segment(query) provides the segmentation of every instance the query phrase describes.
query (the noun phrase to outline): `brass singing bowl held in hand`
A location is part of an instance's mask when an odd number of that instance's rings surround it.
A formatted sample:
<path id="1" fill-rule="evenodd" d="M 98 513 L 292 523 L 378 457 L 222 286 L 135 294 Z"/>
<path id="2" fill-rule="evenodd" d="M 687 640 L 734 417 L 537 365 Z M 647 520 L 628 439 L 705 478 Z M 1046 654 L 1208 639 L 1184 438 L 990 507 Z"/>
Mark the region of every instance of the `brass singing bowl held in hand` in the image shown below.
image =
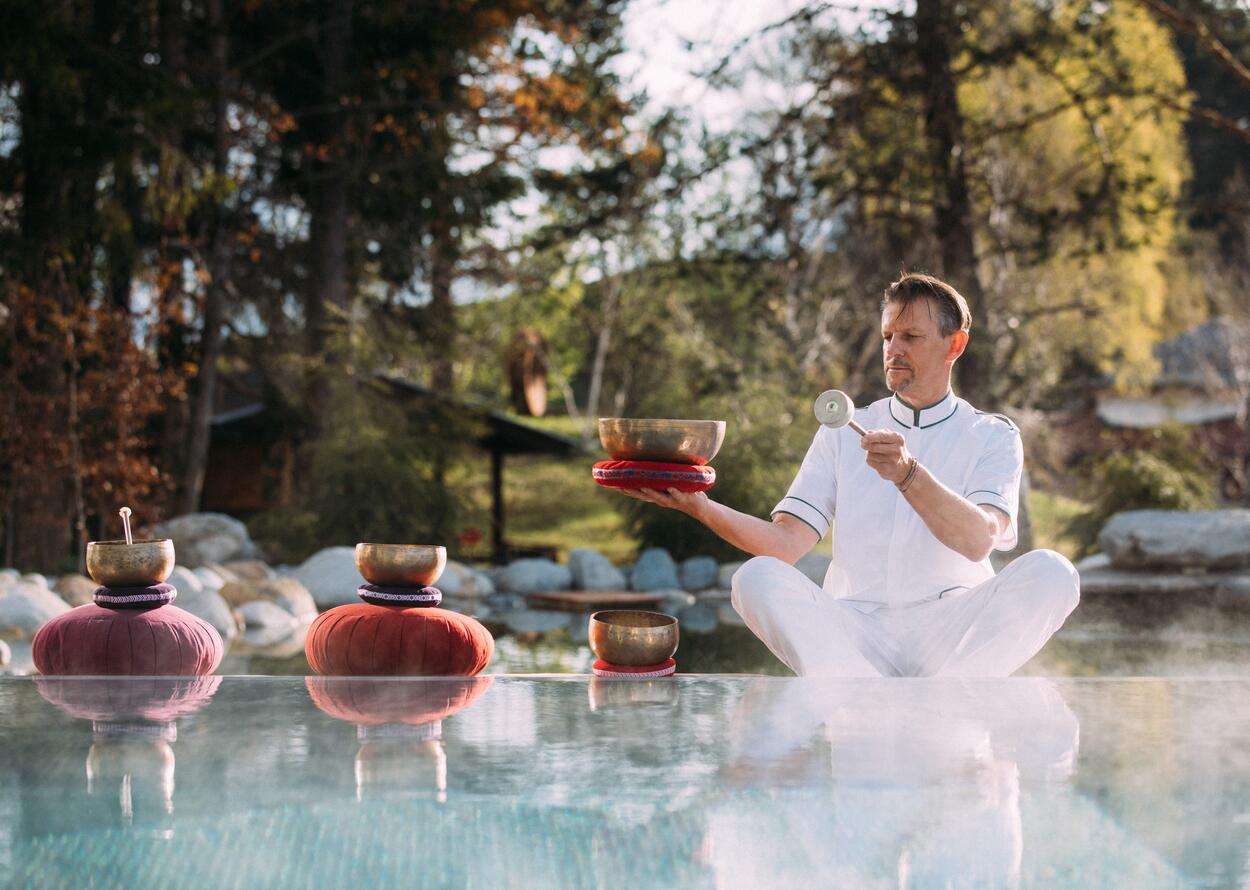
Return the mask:
<path id="1" fill-rule="evenodd" d="M 172 539 L 140 540 L 129 544 L 122 540 L 91 542 L 87 543 L 86 560 L 88 574 L 98 584 L 108 587 L 146 587 L 163 583 L 170 575 L 175 565 L 175 549 Z"/>
<path id="2" fill-rule="evenodd" d="M 434 584 L 445 570 L 447 557 L 446 547 L 438 545 L 357 543 L 355 550 L 355 560 L 359 572 L 369 583 L 382 586 L 421 587 Z"/>
<path id="3" fill-rule="evenodd" d="M 664 614 L 638 610 L 606 610 L 593 613 L 589 619 L 589 645 L 597 657 L 610 664 L 622 666 L 648 666 L 663 663 L 675 654 L 679 641 L 678 619 Z"/>
<path id="4" fill-rule="evenodd" d="M 705 465 L 714 458 L 724 441 L 726 421 L 712 420 L 601 418 L 598 423 L 601 443 L 614 460 L 632 460 Z"/>

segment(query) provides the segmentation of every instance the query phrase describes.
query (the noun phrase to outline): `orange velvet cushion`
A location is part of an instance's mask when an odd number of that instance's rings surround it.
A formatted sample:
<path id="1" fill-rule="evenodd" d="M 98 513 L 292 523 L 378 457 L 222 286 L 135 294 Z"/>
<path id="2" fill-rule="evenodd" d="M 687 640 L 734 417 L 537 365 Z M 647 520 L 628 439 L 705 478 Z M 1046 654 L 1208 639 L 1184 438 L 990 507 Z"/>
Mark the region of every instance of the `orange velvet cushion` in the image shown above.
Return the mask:
<path id="1" fill-rule="evenodd" d="M 484 670 L 493 655 L 494 641 L 489 631 L 472 617 L 438 608 L 384 606 L 358 603 L 337 607 L 321 614 L 310 627 L 305 646 L 309 665 L 315 673 L 327 675 L 473 676 Z"/>

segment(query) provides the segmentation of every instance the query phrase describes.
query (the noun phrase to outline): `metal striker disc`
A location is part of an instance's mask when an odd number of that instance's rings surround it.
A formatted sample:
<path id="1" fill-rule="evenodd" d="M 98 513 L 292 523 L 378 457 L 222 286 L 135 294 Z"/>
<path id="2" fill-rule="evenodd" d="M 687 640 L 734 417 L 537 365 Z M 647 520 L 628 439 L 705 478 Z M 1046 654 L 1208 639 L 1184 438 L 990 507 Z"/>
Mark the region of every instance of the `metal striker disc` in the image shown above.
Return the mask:
<path id="1" fill-rule="evenodd" d="M 852 419 L 855 409 L 852 399 L 845 393 L 839 390 L 831 389 L 820 394 L 815 401 L 813 408 L 815 416 L 821 424 L 834 428 L 846 426 Z"/>

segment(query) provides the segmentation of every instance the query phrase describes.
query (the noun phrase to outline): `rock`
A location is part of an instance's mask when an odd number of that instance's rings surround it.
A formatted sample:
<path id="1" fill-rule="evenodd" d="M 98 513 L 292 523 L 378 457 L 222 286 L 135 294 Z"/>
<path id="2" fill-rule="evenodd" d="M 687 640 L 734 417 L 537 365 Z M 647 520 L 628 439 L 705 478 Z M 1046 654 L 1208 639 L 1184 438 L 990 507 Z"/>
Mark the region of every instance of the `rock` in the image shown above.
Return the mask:
<path id="1" fill-rule="evenodd" d="M 7 568 L 0 570 L 0 589 L 20 580 L 22 574 L 15 569 Z"/>
<path id="2" fill-rule="evenodd" d="M 571 573 L 573 589 L 585 591 L 620 590 L 625 589 L 627 584 L 624 574 L 611 563 L 606 556 L 592 549 L 579 548 L 571 551 L 569 555 L 568 567 Z"/>
<path id="3" fill-rule="evenodd" d="M 152 531 L 153 537 L 173 539 L 179 563 L 193 568 L 211 563 L 222 563 L 233 560 L 250 559 L 257 556 L 257 549 L 251 540 L 245 525 L 238 520 L 221 513 L 195 513 L 177 517 L 155 526 Z"/>
<path id="4" fill-rule="evenodd" d="M 1114 567 L 1127 570 L 1158 568 L 1202 568 L 1210 570 L 1231 569 L 1250 566 L 1250 508 L 1191 512 L 1159 510 L 1139 510 L 1116 514 L 1105 525 L 1099 535 L 1099 546 L 1109 557 Z"/>
<path id="5" fill-rule="evenodd" d="M 682 561 L 680 572 L 681 587 L 688 591 L 698 591 L 714 586 L 717 582 L 718 566 L 714 558 L 707 556 L 695 556 Z"/>
<path id="6" fill-rule="evenodd" d="M 476 572 L 462 563 L 452 560 L 448 560 L 444 572 L 434 584 L 445 596 L 456 596 L 473 597 L 482 595 L 477 591 Z"/>
<path id="7" fill-rule="evenodd" d="M 488 597 L 494 594 L 496 590 L 494 582 L 489 574 L 483 571 L 474 571 L 474 576 L 475 592 L 478 597 Z"/>
<path id="8" fill-rule="evenodd" d="M 517 560 L 509 564 L 499 586 L 507 592 L 522 595 L 538 592 L 554 591 L 570 589 L 572 577 L 569 568 L 545 559 L 530 558 Z"/>
<path id="9" fill-rule="evenodd" d="M 1215 572 L 1178 573 L 1152 572 L 1133 572 L 1109 568 L 1105 569 L 1088 569 L 1080 572 L 1081 596 L 1152 594 L 1164 594 L 1171 598 L 1180 599 L 1190 596 L 1208 594 L 1217 595 L 1227 592 L 1234 593 L 1250 580 L 1250 575 L 1239 573 Z"/>
<path id="10" fill-rule="evenodd" d="M 219 591 L 226 584 L 226 579 L 216 571 L 207 567 L 197 567 L 191 570 L 193 574 L 199 581 L 203 589 L 214 591 Z"/>
<path id="11" fill-rule="evenodd" d="M 355 566 L 355 556 L 353 547 L 340 546 L 323 549 L 310 557 L 294 571 L 292 577 L 302 583 L 312 596 L 319 610 L 324 610 L 345 604 L 359 602 L 356 589 L 365 582 Z"/>
<path id="12" fill-rule="evenodd" d="M 1111 562 L 1110 557 L 1103 553 L 1096 553 L 1082 559 L 1075 564 L 1075 568 L 1080 572 L 1108 569 L 1111 567 Z"/>
<path id="13" fill-rule="evenodd" d="M 221 585 L 211 587 L 206 585 L 198 573 L 200 570 L 193 571 L 183 566 L 175 566 L 167 582 L 175 587 L 179 594 L 197 593 L 205 589 L 219 590 Z"/>
<path id="14" fill-rule="evenodd" d="M 732 594 L 730 589 L 715 587 L 697 592 L 696 597 L 699 602 L 717 604 L 730 601 Z"/>
<path id="15" fill-rule="evenodd" d="M 60 577 L 55 583 L 53 589 L 63 599 L 72 606 L 82 605 L 93 601 L 94 593 L 98 586 L 95 581 L 85 576 L 77 574 L 68 574 Z"/>
<path id="16" fill-rule="evenodd" d="M 50 590 L 48 580 L 44 575 L 37 573 L 28 573 L 21 576 L 20 580 L 22 583 L 29 584 L 39 587 L 45 590 Z"/>
<path id="17" fill-rule="evenodd" d="M 232 573 L 240 581 L 261 581 L 275 577 L 275 573 L 264 561 L 257 559 L 231 561 L 223 564 L 222 567 Z"/>
<path id="18" fill-rule="evenodd" d="M 720 623 L 731 626 L 742 627 L 746 626 L 744 619 L 734 609 L 730 603 L 723 603 L 717 609 L 717 616 Z"/>
<path id="19" fill-rule="evenodd" d="M 258 581 L 237 581 L 228 583 L 220 590 L 220 595 L 231 607 L 240 608 L 245 604 L 253 602 L 267 602 L 276 605 L 298 620 L 310 620 L 316 617 L 318 613 L 317 605 L 309 591 L 296 578 L 271 578 Z"/>
<path id="20" fill-rule="evenodd" d="M 11 650 L 7 643 L 0 639 L 0 667 L 6 667 L 10 663 L 11 657 Z"/>
<path id="21" fill-rule="evenodd" d="M 30 640 L 11 640 L 8 644 L 11 653 L 8 665 L 3 669 L 6 674 L 22 676 L 37 674 L 33 659 L 33 647 Z"/>
<path id="22" fill-rule="evenodd" d="M 522 609 L 501 613 L 495 615 L 493 620 L 503 624 L 514 634 L 540 634 L 569 627 L 574 616 L 569 613 Z"/>
<path id="23" fill-rule="evenodd" d="M 818 586 L 823 586 L 824 579 L 831 561 L 831 556 L 814 553 L 808 553 L 795 562 L 795 567 Z"/>
<path id="24" fill-rule="evenodd" d="M 708 633 L 714 631 L 718 623 L 718 611 L 717 607 L 704 603 L 697 603 L 680 610 L 677 614 L 680 632 L 701 633 Z"/>
<path id="25" fill-rule="evenodd" d="M 57 616 L 70 610 L 70 606 L 60 597 L 43 587 L 22 581 L 9 584 L 7 595 L 0 597 L 0 639 L 20 640 L 32 637 L 44 623 Z"/>
<path id="26" fill-rule="evenodd" d="M 633 568 L 630 579 L 630 588 L 635 591 L 646 592 L 680 587 L 676 565 L 668 551 L 662 548 L 650 548 L 642 553 Z"/>
<path id="27" fill-rule="evenodd" d="M 214 590 L 202 587 L 197 590 L 179 591 L 174 605 L 204 620 L 214 627 L 222 637 L 224 642 L 228 644 L 238 635 L 241 629 L 235 614 L 223 598 Z"/>
<path id="28" fill-rule="evenodd" d="M 290 629 L 300 622 L 292 613 L 271 601 L 263 600 L 256 600 L 243 603 L 236 609 L 242 618 L 247 629 Z"/>
<path id="29" fill-rule="evenodd" d="M 727 590 L 731 589 L 733 576 L 744 563 L 740 561 L 721 564 L 718 568 L 716 583 L 716 587 Z"/>

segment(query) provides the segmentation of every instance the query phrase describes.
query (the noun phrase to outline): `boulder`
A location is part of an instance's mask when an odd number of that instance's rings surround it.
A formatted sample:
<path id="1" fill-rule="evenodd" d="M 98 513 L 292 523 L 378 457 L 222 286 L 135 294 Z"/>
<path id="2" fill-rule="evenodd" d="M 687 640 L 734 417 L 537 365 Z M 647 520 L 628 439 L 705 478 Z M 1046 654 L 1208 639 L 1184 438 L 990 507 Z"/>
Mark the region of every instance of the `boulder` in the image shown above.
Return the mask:
<path id="1" fill-rule="evenodd" d="M 556 630 L 569 628 L 574 616 L 569 613 L 522 609 L 494 615 L 493 621 L 504 624 L 513 634 L 541 634 Z"/>
<path id="2" fill-rule="evenodd" d="M 681 633 L 708 633 L 714 631 L 718 623 L 718 610 L 716 606 L 704 603 L 697 603 L 680 610 L 677 614 Z"/>
<path id="3" fill-rule="evenodd" d="M 67 574 L 58 578 L 53 587 L 54 592 L 72 606 L 79 606 L 93 601 L 95 591 L 99 585 L 88 577 L 78 574 Z"/>
<path id="4" fill-rule="evenodd" d="M 468 566 L 453 560 L 448 560 L 444 572 L 434 584 L 445 596 L 452 596 L 475 597 L 483 595 L 478 589 L 477 578 L 477 572 Z"/>
<path id="5" fill-rule="evenodd" d="M 58 596 L 45 588 L 21 581 L 8 585 L 8 594 L 0 598 L 0 639 L 20 640 L 32 637 L 46 622 L 59 615 L 70 610 L 70 605 Z"/>
<path id="6" fill-rule="evenodd" d="M 680 586 L 687 591 L 698 591 L 717 585 L 718 566 L 714 558 L 709 556 L 696 556 L 687 559 L 682 562 L 680 570 Z"/>
<path id="7" fill-rule="evenodd" d="M 32 641 L 28 640 L 13 640 L 8 642 L 10 653 L 9 664 L 3 669 L 6 674 L 21 676 L 37 674 L 38 672 L 34 665 Z"/>
<path id="8" fill-rule="evenodd" d="M 14 569 L 8 568 L 4 569 L 0 569 L 0 590 L 12 583 L 20 580 L 21 573 Z"/>
<path id="9" fill-rule="evenodd" d="M 1116 568 L 1131 570 L 1162 568 L 1200 568 L 1210 570 L 1231 569 L 1250 566 L 1250 508 L 1190 512 L 1159 510 L 1138 510 L 1117 514 L 1106 523 L 1099 535 L 1099 544 Z"/>
<path id="10" fill-rule="evenodd" d="M 716 587 L 727 590 L 731 589 L 733 576 L 744 563 L 740 561 L 726 563 L 720 564 L 717 572 Z"/>
<path id="11" fill-rule="evenodd" d="M 291 576 L 301 583 L 312 596 L 319 610 L 323 610 L 346 604 L 359 602 L 356 589 L 365 582 L 356 567 L 354 547 L 339 546 L 324 549 L 311 556 L 294 571 Z"/>
<path id="12" fill-rule="evenodd" d="M 493 595 L 496 591 L 495 585 L 491 575 L 483 571 L 474 571 L 474 576 L 475 592 L 476 596 L 484 598 Z"/>
<path id="13" fill-rule="evenodd" d="M 677 588 L 679 584 L 677 567 L 668 551 L 662 548 L 650 548 L 642 553 L 634 566 L 630 575 L 630 589 L 643 592 Z"/>
<path id="14" fill-rule="evenodd" d="M 229 606 L 240 609 L 243 605 L 254 602 L 269 602 L 279 607 L 296 620 L 311 620 L 318 615 L 317 605 L 309 591 L 296 578 L 270 578 L 257 581 L 233 581 L 223 586 L 219 593 Z"/>
<path id="15" fill-rule="evenodd" d="M 9 645 L 2 640 L 0 640 L 0 668 L 8 666 L 11 659 L 11 651 Z"/>
<path id="16" fill-rule="evenodd" d="M 275 573 L 264 561 L 257 559 L 249 559 L 247 560 L 236 560 L 224 563 L 221 567 L 229 571 L 240 581 L 261 581 L 275 577 Z"/>
<path id="17" fill-rule="evenodd" d="M 539 592 L 566 590 L 570 588 L 572 577 L 569 568 L 545 559 L 532 558 L 516 560 L 508 565 L 502 579 L 501 588 L 511 593 L 522 595 Z"/>
<path id="18" fill-rule="evenodd" d="M 206 621 L 216 629 L 227 645 L 239 634 L 241 629 L 235 614 L 223 598 L 214 590 L 202 587 L 185 591 L 180 589 L 174 605 Z"/>
<path id="19" fill-rule="evenodd" d="M 253 558 L 257 556 L 257 549 L 251 540 L 245 525 L 238 520 L 221 513 L 197 513 L 180 516 L 154 526 L 152 532 L 154 538 L 172 538 L 180 564 L 190 567 L 196 567 L 211 563 L 223 563 L 227 561 Z"/>
<path id="20" fill-rule="evenodd" d="M 1075 568 L 1082 573 L 1089 571 L 1096 571 L 1111 568 L 1111 562 L 1110 557 L 1103 553 L 1096 553 L 1082 559 L 1075 564 Z"/>
<path id="21" fill-rule="evenodd" d="M 220 589 L 220 585 L 210 587 L 204 583 L 197 570 L 193 571 L 183 566 L 175 566 L 166 582 L 173 585 L 180 595 L 198 592 L 205 589 L 216 591 Z"/>
<path id="22" fill-rule="evenodd" d="M 50 586 L 48 580 L 44 575 L 37 573 L 28 573 L 21 576 L 20 581 L 26 584 L 30 584 L 45 590 L 50 590 Z"/>
<path id="23" fill-rule="evenodd" d="M 214 591 L 219 591 L 224 585 L 227 579 L 216 571 L 208 567 L 200 566 L 190 571 L 198 581 L 203 589 Z"/>
<path id="24" fill-rule="evenodd" d="M 624 574 L 611 563 L 606 556 L 592 549 L 579 548 L 571 551 L 569 555 L 568 567 L 571 573 L 573 589 L 587 591 L 618 590 L 625 589 L 627 583 Z"/>
<path id="25" fill-rule="evenodd" d="M 831 561 L 831 556 L 815 553 L 808 553 L 795 562 L 795 567 L 818 586 L 823 586 L 824 579 Z"/>
<path id="26" fill-rule="evenodd" d="M 247 602 L 239 606 L 237 611 L 242 618 L 247 629 L 290 629 L 299 623 L 299 619 L 286 609 L 268 600 L 256 600 Z"/>

